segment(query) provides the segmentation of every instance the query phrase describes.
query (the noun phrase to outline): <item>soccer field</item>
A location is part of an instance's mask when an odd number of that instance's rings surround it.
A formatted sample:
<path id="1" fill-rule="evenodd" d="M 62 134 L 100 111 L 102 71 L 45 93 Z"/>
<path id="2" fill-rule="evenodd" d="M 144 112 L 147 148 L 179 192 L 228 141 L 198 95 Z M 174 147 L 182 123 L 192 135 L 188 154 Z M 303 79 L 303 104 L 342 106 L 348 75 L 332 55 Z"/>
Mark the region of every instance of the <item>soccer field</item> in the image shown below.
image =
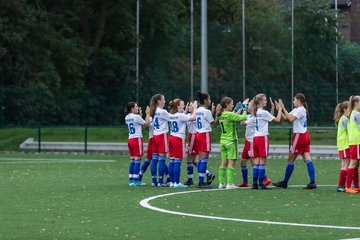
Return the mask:
<path id="1" fill-rule="evenodd" d="M 304 190 L 300 188 L 308 182 L 306 168 L 302 160 L 298 160 L 288 189 L 273 189 L 269 191 L 262 191 L 247 189 L 225 190 L 217 190 L 217 178 L 210 191 L 200 191 L 194 187 L 184 190 L 154 187 L 150 186 L 151 180 L 149 172 L 145 172 L 144 181 L 147 185 L 143 187 L 127 187 L 128 169 L 128 157 L 120 155 L 64 155 L 44 154 L 40 155 L 22 154 L 0 154 L 0 239 L 231 239 L 339 239 L 360 238 L 359 209 L 359 196 L 335 192 L 340 162 L 335 160 L 315 160 L 318 188 L 314 190 Z M 267 175 L 275 182 L 282 179 L 286 161 L 269 159 Z M 219 158 L 212 158 L 209 165 L 212 172 L 217 173 Z M 241 182 L 241 173 L 239 165 L 237 169 L 236 181 Z M 186 178 L 186 167 L 183 163 L 182 180 Z M 140 205 L 140 201 L 146 206 L 156 208 L 152 210 Z M 181 193 L 185 191 L 188 193 L 172 195 L 165 194 Z M 155 198 L 149 201 L 150 196 Z"/>

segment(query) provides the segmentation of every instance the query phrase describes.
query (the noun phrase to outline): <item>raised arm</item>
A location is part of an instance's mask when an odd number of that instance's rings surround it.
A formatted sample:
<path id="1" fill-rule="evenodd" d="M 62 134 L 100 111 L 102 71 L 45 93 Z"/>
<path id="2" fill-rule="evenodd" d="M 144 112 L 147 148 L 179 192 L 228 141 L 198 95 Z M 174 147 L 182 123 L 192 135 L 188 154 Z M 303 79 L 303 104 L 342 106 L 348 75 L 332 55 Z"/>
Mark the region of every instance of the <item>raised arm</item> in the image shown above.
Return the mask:
<path id="1" fill-rule="evenodd" d="M 149 127 L 150 123 L 150 108 L 151 107 L 147 106 L 145 112 L 146 113 L 145 122 L 143 126 L 147 128 Z"/>
<path id="2" fill-rule="evenodd" d="M 194 103 L 192 103 L 192 112 L 191 112 L 192 114 L 189 119 L 189 121 L 195 121 L 196 119 L 196 113 L 197 105 L 197 101 L 194 101 Z"/>
<path id="3" fill-rule="evenodd" d="M 284 105 L 282 100 L 280 98 L 279 101 L 279 105 L 282 109 L 282 111 L 284 114 L 285 119 L 286 119 L 290 122 L 292 122 L 297 119 L 296 118 L 294 115 L 289 114 Z"/>

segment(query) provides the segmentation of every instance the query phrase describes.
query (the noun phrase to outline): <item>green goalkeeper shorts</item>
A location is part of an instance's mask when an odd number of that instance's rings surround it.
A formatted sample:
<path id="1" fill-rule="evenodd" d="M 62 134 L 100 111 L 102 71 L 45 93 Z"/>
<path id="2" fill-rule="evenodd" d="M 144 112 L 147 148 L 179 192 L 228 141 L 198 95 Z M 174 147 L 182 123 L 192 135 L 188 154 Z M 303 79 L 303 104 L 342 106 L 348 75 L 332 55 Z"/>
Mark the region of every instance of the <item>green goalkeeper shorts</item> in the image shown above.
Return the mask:
<path id="1" fill-rule="evenodd" d="M 238 148 L 237 141 L 233 141 L 235 142 L 230 142 L 226 144 L 220 144 L 220 150 L 221 160 L 237 160 L 238 158 Z"/>

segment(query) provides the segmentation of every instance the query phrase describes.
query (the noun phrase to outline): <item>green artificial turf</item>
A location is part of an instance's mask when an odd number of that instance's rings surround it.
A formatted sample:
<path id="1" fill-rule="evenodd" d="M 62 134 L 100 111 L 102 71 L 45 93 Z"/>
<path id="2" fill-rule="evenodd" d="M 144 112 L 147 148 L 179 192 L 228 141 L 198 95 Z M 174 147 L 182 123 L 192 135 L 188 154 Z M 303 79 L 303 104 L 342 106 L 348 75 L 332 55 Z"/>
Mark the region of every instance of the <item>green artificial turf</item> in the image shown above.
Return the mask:
<path id="1" fill-rule="evenodd" d="M 360 236 L 360 230 L 355 230 L 301 227 L 204 219 L 158 212 L 141 207 L 139 203 L 142 199 L 157 195 L 198 189 L 194 187 L 183 190 L 149 186 L 151 182 L 149 171 L 145 173 L 144 180 L 147 185 L 143 187 L 127 187 L 129 158 L 123 155 L 23 154 L 0 154 L 0 239 L 331 239 L 354 238 Z M 286 189 L 274 189 L 267 191 L 244 189 L 192 193 L 163 197 L 150 201 L 151 205 L 173 211 L 211 216 L 255 220 L 323 225 L 348 226 L 358 227 L 359 204 L 359 196 L 335 192 L 340 163 L 335 160 L 315 160 L 318 190 L 304 190 L 299 187 L 290 187 Z M 273 181 L 282 180 L 287 160 L 270 160 L 268 161 L 267 174 Z M 294 173 L 289 184 L 304 186 L 308 181 L 306 167 L 302 160 L 297 160 Z M 217 174 L 219 159 L 210 159 L 209 170 Z M 241 183 L 241 168 L 237 165 L 236 182 Z M 182 164 L 182 180 L 186 181 L 186 163 Z M 217 178 L 213 184 L 213 188 L 217 188 Z M 250 177 L 251 179 L 251 167 L 249 166 Z"/>

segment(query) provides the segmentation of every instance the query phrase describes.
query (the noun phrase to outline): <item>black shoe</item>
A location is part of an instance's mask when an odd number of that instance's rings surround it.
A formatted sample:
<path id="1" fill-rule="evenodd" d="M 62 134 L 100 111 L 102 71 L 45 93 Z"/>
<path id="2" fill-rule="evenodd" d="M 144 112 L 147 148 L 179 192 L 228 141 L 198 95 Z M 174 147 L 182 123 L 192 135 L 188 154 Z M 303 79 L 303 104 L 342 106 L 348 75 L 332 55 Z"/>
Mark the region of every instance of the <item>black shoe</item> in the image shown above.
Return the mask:
<path id="1" fill-rule="evenodd" d="M 252 185 L 252 189 L 257 190 L 258 188 L 259 190 L 258 185 Z"/>
<path id="2" fill-rule="evenodd" d="M 209 173 L 209 175 L 207 175 L 207 185 L 211 185 L 211 184 L 215 178 L 216 176 L 213 174 Z"/>
<path id="3" fill-rule="evenodd" d="M 273 183 L 274 186 L 279 187 L 286 189 L 288 186 L 287 182 L 281 181 L 279 182 Z"/>
<path id="4" fill-rule="evenodd" d="M 264 185 L 263 186 L 259 186 L 259 188 L 257 189 L 262 190 L 270 190 L 272 189 Z"/>
<path id="5" fill-rule="evenodd" d="M 189 186 L 190 186 L 194 185 L 193 181 L 187 181 L 183 184 Z"/>
<path id="6" fill-rule="evenodd" d="M 212 188 L 206 183 L 199 183 L 198 188 Z"/>
<path id="7" fill-rule="evenodd" d="M 309 183 L 302 189 L 316 189 L 316 187 L 317 187 L 315 183 Z"/>
<path id="8" fill-rule="evenodd" d="M 170 185 L 170 178 L 168 176 L 167 179 L 165 183 L 167 184 L 168 182 Z"/>

